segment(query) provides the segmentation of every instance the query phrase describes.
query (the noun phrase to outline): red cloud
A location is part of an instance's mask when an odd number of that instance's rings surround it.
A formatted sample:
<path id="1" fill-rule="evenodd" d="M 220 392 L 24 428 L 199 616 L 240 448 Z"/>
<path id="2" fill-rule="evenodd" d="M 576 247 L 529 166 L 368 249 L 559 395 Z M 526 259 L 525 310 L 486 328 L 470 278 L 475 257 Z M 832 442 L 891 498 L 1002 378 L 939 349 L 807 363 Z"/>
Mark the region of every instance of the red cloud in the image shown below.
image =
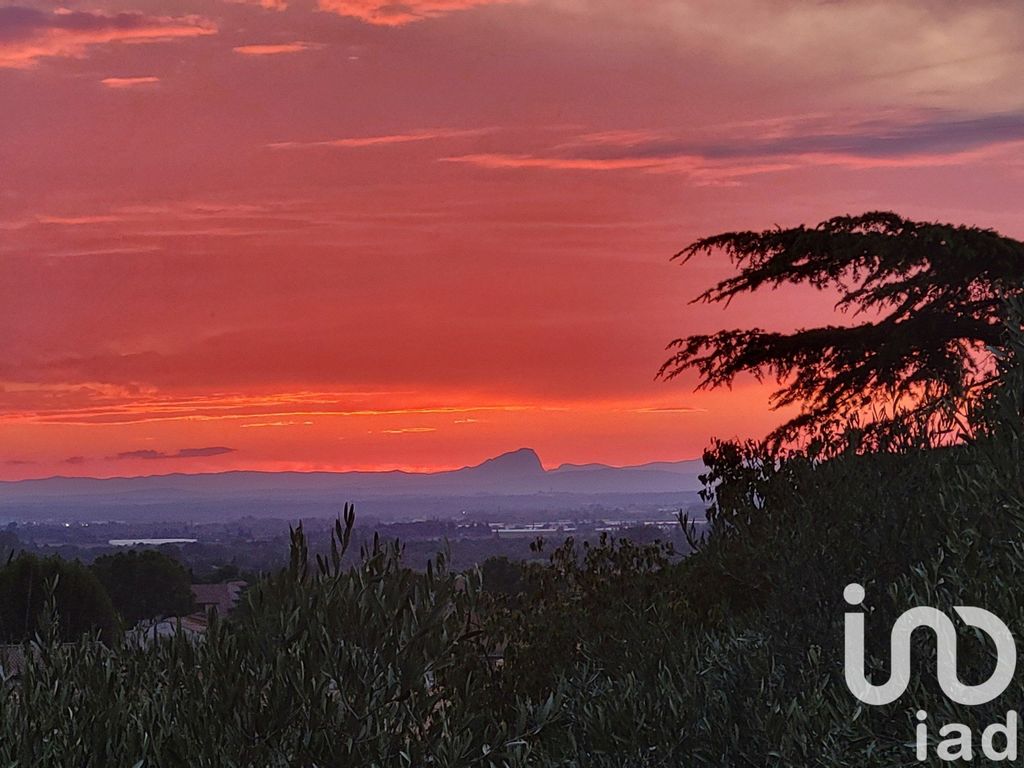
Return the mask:
<path id="1" fill-rule="evenodd" d="M 390 0 L 318 0 L 318 6 L 320 10 L 356 18 L 367 23 L 385 26 L 399 26 L 478 6 L 509 3 L 516 0 L 406 0 L 402 2 L 394 2 Z"/>
<path id="2" fill-rule="evenodd" d="M 11 6 L 0 8 L 0 68 L 26 68 L 34 66 L 41 57 L 81 57 L 92 46 L 117 42 L 142 43 L 215 34 L 217 30 L 213 24 L 197 16 L 175 17 L 154 17 L 136 13 L 122 13 L 111 15 L 99 13 L 70 11 L 62 9 L 49 13 L 29 8 Z"/>
<path id="3" fill-rule="evenodd" d="M 141 76 L 139 77 L 109 77 L 101 80 L 101 83 L 109 88 L 118 89 L 123 89 L 159 83 L 160 78 L 152 76 Z"/>
<path id="4" fill-rule="evenodd" d="M 487 153 L 445 157 L 440 159 L 445 162 L 464 163 L 490 169 L 510 169 L 535 168 L 557 170 L 626 170 L 664 168 L 668 166 L 692 168 L 695 163 L 689 158 L 646 158 L 642 157 L 602 158 L 547 157 L 524 154 L 498 153 Z"/>
<path id="5" fill-rule="evenodd" d="M 242 4 L 257 5 L 267 10 L 283 11 L 288 8 L 288 4 L 287 0 L 228 0 L 232 3 Z"/>
<path id="6" fill-rule="evenodd" d="M 493 128 L 462 129 L 436 128 L 418 130 L 402 133 L 355 137 L 351 137 L 307 142 L 290 141 L 273 143 L 267 146 L 274 149 L 293 149 L 311 147 L 361 148 L 435 140 L 476 137 L 493 132 Z"/>
<path id="7" fill-rule="evenodd" d="M 262 56 L 295 53 L 316 49 L 322 47 L 316 44 L 300 41 L 278 44 L 254 44 L 233 47 L 233 51 L 239 54 L 253 56 Z"/>

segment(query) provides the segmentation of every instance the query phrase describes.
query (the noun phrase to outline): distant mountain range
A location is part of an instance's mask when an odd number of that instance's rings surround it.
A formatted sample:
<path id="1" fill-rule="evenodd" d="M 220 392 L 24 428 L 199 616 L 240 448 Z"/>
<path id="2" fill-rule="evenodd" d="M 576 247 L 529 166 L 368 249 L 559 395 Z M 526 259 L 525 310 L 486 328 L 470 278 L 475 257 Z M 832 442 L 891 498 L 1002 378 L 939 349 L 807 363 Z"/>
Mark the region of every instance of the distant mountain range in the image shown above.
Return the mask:
<path id="1" fill-rule="evenodd" d="M 290 502 L 300 508 L 351 501 L 394 499 L 471 499 L 475 497 L 520 497 L 540 494 L 572 497 L 575 503 L 586 503 L 587 497 L 680 494 L 690 497 L 700 488 L 698 477 L 705 469 L 701 460 L 652 463 L 627 467 L 614 467 L 601 464 L 565 465 L 545 471 L 535 450 L 522 448 L 465 468 L 431 473 L 396 471 L 368 472 L 275 472 L 241 471 L 200 474 L 179 474 L 109 479 L 58 477 L 44 479 L 0 482 L 0 516 L 19 510 L 79 511 L 131 507 L 151 507 L 210 510 L 219 504 L 237 514 L 240 506 L 287 511 Z"/>

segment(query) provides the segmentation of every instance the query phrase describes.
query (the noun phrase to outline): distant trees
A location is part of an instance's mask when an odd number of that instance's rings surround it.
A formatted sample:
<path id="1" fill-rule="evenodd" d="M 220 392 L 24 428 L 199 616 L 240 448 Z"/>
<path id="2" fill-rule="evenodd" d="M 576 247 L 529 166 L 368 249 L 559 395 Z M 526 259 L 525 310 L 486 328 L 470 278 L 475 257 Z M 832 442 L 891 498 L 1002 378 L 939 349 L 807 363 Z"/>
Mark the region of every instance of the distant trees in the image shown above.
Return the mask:
<path id="1" fill-rule="evenodd" d="M 99 631 L 106 640 L 115 636 L 120 626 L 130 626 L 141 620 L 189 613 L 192 609 L 191 578 L 184 566 L 171 557 L 156 550 L 119 552 L 99 557 L 91 566 L 54 556 L 44 558 L 24 552 L 14 556 L 6 555 L 0 566 L 0 642 L 17 642 L 35 635 L 50 618 L 47 602 L 52 586 L 53 604 L 63 639 L 75 639 L 83 633 Z M 0 537 L 0 549 L 7 539 Z"/>
<path id="2" fill-rule="evenodd" d="M 922 418 L 947 423 L 994 380 L 992 358 L 1004 345 L 1005 299 L 1024 292 L 1024 244 L 987 229 L 912 221 L 885 211 L 833 218 L 812 227 L 724 233 L 696 241 L 675 255 L 687 261 L 699 253 L 725 252 L 738 272 L 702 293 L 693 301 L 727 304 L 737 296 L 787 284 L 803 284 L 838 292 L 837 308 L 864 319 L 851 325 L 830 325 L 781 334 L 757 328 L 722 331 L 676 339 L 669 345 L 676 353 L 663 364 L 658 375 L 671 379 L 692 368 L 700 374 L 699 389 L 728 385 L 741 373 L 777 379 L 774 406 L 800 405 L 800 414 L 776 430 L 772 437 L 778 442 L 868 409 L 887 406 L 886 418 L 876 419 L 879 428 Z"/>
<path id="3" fill-rule="evenodd" d="M 0 568 L 0 642 L 19 642 L 39 632 L 49 617 L 45 606 L 52 586 L 53 605 L 59 618 L 60 635 L 67 640 L 76 639 L 84 633 L 99 632 L 103 638 L 110 639 L 117 633 L 118 623 L 112 604 L 102 584 L 87 567 L 76 561 L 66 561 L 56 557 L 40 558 L 32 554 L 22 553 Z"/>
<path id="4" fill-rule="evenodd" d="M 153 549 L 131 550 L 102 556 L 96 559 L 91 569 L 107 592 L 113 605 L 126 624 L 133 624 L 141 620 L 190 613 L 192 606 L 191 581 L 189 573 L 181 563 L 166 554 Z"/>
<path id="5" fill-rule="evenodd" d="M 248 582 L 252 582 L 256 580 L 258 571 L 243 570 L 233 560 L 232 562 L 213 567 L 209 572 L 202 574 L 192 574 L 192 583 L 211 584 L 217 584 L 235 580 L 240 580 Z"/>

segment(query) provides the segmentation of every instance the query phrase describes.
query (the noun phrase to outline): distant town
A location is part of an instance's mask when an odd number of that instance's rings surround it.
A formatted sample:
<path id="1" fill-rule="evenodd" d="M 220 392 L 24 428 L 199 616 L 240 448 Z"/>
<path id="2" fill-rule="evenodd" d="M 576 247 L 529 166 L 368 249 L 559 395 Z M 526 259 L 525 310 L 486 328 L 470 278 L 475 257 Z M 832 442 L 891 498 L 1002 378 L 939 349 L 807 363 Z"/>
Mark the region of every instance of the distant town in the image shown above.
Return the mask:
<path id="1" fill-rule="evenodd" d="M 198 579 L 254 577 L 285 565 L 288 556 L 289 528 L 302 523 L 314 550 L 328 541 L 329 532 L 346 501 L 356 504 L 356 541 L 371 540 L 374 534 L 403 542 L 405 563 L 416 569 L 447 546 L 455 567 L 469 568 L 495 556 L 522 561 L 537 557 L 536 541 L 555 547 L 568 537 L 584 540 L 596 539 L 603 533 L 640 542 L 659 540 L 685 547 L 678 517 L 682 512 L 699 521 L 703 508 L 697 493 L 704 468 L 700 461 L 663 462 L 623 468 L 600 465 L 566 465 L 545 471 L 535 451 L 520 449 L 460 470 L 438 473 L 233 473 L 105 479 L 61 478 L 0 483 L 0 546 L 89 563 L 101 556 L 124 548 L 157 548 L 181 562 Z M 349 558 L 358 555 L 358 547 L 351 548 Z"/>

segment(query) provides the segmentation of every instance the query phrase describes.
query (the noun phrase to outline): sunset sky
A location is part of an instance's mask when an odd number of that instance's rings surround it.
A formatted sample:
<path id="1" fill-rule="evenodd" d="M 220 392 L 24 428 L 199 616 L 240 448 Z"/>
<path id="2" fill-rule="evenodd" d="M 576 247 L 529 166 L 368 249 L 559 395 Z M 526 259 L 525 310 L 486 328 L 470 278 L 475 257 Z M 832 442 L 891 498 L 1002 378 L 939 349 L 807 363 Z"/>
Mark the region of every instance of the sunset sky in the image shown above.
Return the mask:
<path id="1" fill-rule="evenodd" d="M 768 387 L 744 380 L 731 391 L 694 393 L 694 380 L 655 381 L 666 343 L 676 336 L 748 325 L 788 329 L 831 320 L 829 296 L 787 290 L 714 308 L 687 302 L 726 270 L 720 259 L 674 264 L 668 258 L 694 238 L 726 230 L 810 223 L 838 214 L 890 208 L 910 217 L 987 226 L 1024 238 L 1024 12 L 1019 2 L 743 0 L 108 0 L 0 4 L 0 479 L 68 475 L 129 475 L 249 469 L 451 468 L 522 446 L 535 447 L 548 467 L 567 461 L 621 464 L 696 457 L 712 436 L 759 436 L 784 418 L 768 409 Z"/>

